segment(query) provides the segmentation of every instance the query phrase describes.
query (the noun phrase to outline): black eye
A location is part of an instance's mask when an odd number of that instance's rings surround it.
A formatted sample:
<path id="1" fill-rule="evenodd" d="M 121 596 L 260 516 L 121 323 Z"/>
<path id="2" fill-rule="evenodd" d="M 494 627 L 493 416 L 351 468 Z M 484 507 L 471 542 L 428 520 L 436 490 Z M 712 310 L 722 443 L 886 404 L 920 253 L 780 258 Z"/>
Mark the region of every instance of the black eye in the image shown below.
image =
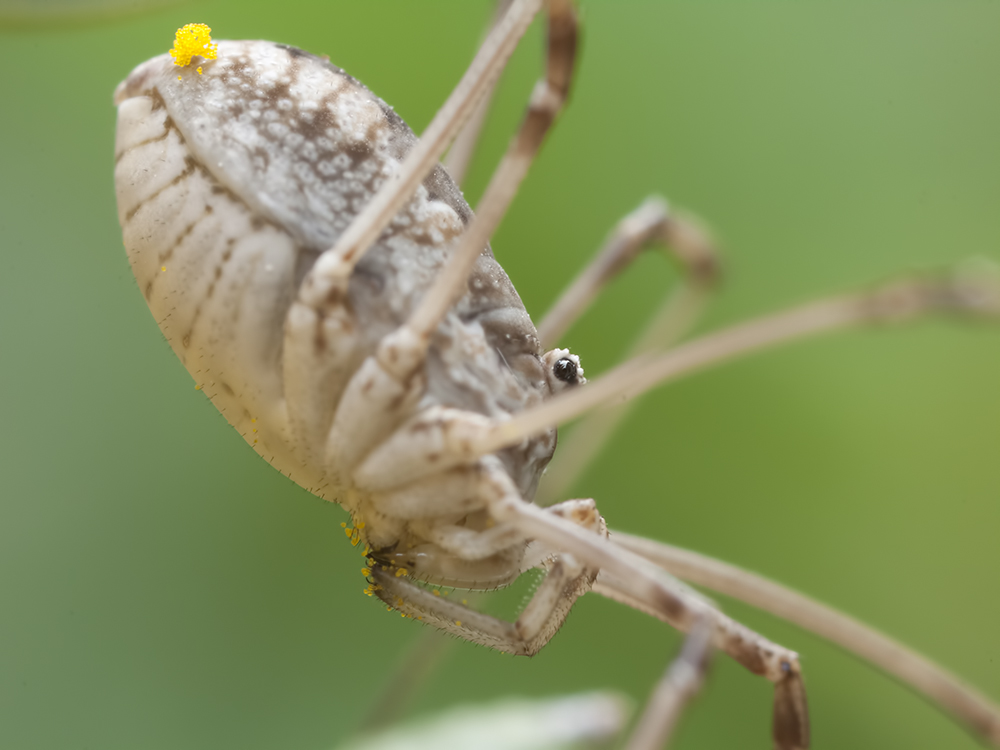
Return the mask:
<path id="1" fill-rule="evenodd" d="M 570 359 L 565 357 L 556 361 L 553 367 L 553 373 L 557 379 L 567 383 L 577 383 L 577 378 L 578 366 Z"/>

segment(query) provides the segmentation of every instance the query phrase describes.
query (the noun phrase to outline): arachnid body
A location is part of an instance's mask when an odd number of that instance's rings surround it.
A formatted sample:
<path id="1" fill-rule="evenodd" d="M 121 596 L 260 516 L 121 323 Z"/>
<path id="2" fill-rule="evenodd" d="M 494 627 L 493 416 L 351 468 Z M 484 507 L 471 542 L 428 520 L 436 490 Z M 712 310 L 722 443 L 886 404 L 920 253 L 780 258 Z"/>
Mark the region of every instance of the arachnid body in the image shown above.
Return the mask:
<path id="1" fill-rule="evenodd" d="M 548 76 L 534 94 L 526 122 L 475 222 L 447 174 L 433 164 L 463 118 L 452 111 L 421 153 L 409 129 L 379 99 L 330 64 L 293 48 L 261 42 L 220 43 L 217 59 L 179 74 L 166 56 L 139 67 L 119 89 L 118 184 L 120 220 L 139 285 L 175 351 L 223 414 L 269 462 L 317 495 L 342 503 L 352 514 L 357 535 L 371 548 L 372 592 L 401 612 L 473 641 L 516 653 L 534 653 L 555 633 L 576 597 L 592 588 L 687 630 L 708 621 L 715 645 L 776 684 L 776 741 L 782 749 L 808 746 L 808 727 L 797 656 L 722 616 L 696 595 L 663 576 L 638 544 L 614 543 L 591 501 L 567 501 L 543 511 L 529 502 L 554 447 L 554 425 L 589 408 L 733 354 L 847 324 L 910 316 L 929 307 L 994 312 L 993 289 L 957 282 L 906 282 L 767 319 L 669 358 L 647 359 L 585 389 L 579 361 L 562 348 L 545 351 L 510 281 L 483 247 L 568 89 L 575 25 L 569 4 L 552 2 Z M 508 623 L 437 598 L 410 580 L 474 589 L 495 589 L 532 567 L 544 567 L 547 576 L 516 623 Z M 620 231 L 629 252 L 649 239 L 672 243 L 698 286 L 711 276 L 711 254 L 698 231 L 651 203 Z M 493 54 L 531 14 L 522 1 Z M 457 101 L 469 111 L 486 84 L 474 81 Z M 548 330 L 560 330 L 580 312 L 579 304 Z M 385 195 L 380 218 L 365 213 Z M 591 296 L 610 274 L 591 282 Z"/>

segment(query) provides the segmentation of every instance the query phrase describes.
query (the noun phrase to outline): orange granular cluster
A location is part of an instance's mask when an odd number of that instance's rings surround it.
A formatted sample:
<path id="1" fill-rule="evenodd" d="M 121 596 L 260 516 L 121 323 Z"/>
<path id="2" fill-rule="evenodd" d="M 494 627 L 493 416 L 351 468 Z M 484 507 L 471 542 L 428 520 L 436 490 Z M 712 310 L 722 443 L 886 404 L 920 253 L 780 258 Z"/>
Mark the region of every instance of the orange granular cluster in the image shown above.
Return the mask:
<path id="1" fill-rule="evenodd" d="M 189 66 L 193 57 L 198 56 L 207 60 L 216 59 L 217 55 L 217 44 L 213 43 L 210 36 L 211 28 L 204 24 L 187 24 L 176 31 L 174 46 L 169 52 L 177 66 Z"/>

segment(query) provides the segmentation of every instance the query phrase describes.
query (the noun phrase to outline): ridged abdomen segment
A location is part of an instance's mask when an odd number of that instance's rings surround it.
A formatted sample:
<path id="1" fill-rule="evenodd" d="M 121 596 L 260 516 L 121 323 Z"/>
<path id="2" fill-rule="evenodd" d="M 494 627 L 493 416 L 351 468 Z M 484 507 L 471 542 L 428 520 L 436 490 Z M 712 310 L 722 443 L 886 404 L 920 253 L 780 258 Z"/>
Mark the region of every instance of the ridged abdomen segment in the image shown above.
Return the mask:
<path id="1" fill-rule="evenodd" d="M 135 96 L 120 105 L 115 173 L 119 212 L 126 250 L 139 286 L 166 339 L 196 381 L 233 426 L 268 460 L 286 450 L 282 409 L 281 356 L 284 317 L 293 297 L 298 248 L 286 232 L 249 211 L 244 202 L 225 188 L 193 154 L 157 96 Z"/>

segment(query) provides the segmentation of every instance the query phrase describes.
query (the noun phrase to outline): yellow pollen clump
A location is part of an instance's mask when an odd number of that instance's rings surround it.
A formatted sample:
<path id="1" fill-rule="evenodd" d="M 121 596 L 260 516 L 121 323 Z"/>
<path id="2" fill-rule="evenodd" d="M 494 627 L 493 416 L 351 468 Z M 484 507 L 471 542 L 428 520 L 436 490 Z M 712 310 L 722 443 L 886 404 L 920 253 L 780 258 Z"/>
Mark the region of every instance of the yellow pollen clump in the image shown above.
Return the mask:
<path id="1" fill-rule="evenodd" d="M 213 43 L 210 36 L 211 28 L 204 24 L 187 24 L 176 31 L 174 46 L 169 52 L 174 61 L 175 65 L 184 67 L 190 65 L 193 57 L 197 56 L 207 60 L 213 60 L 217 58 L 217 44 Z M 202 71 L 200 67 L 196 70 L 200 75 Z"/>
<path id="2" fill-rule="evenodd" d="M 370 575 L 371 574 L 371 570 L 367 567 L 363 567 L 361 570 L 362 574 L 366 577 Z"/>
<path id="3" fill-rule="evenodd" d="M 462 623 L 460 620 L 455 620 L 455 625 L 459 627 L 461 627 Z"/>

